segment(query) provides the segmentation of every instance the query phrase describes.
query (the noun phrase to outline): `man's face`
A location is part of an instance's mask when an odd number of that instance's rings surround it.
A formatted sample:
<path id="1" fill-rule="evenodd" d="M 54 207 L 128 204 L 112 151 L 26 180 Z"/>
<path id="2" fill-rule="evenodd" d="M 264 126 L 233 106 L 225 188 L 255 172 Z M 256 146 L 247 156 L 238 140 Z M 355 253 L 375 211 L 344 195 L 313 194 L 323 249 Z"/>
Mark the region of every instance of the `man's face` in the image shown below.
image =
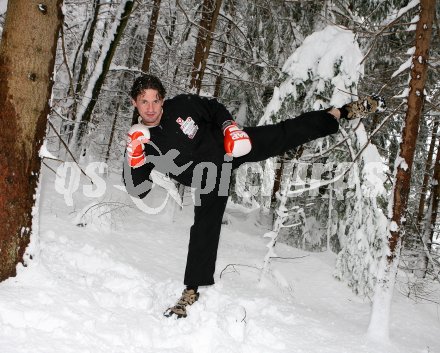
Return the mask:
<path id="1" fill-rule="evenodd" d="M 144 124 L 148 126 L 155 126 L 159 125 L 162 115 L 163 98 L 160 98 L 157 90 L 151 89 L 146 89 L 137 96 L 135 100 L 132 99 L 132 103 L 134 107 L 136 107 L 141 117 Z"/>

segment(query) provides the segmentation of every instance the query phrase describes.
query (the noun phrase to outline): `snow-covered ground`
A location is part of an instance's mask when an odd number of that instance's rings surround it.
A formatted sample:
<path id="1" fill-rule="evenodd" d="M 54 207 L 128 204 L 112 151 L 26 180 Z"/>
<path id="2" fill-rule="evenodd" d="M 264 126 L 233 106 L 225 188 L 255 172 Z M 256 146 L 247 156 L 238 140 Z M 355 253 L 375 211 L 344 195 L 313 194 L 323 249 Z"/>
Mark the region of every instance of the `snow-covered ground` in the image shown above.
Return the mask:
<path id="1" fill-rule="evenodd" d="M 228 223 L 223 228 L 217 264 L 216 285 L 200 289 L 201 297 L 190 309 L 188 319 L 167 319 L 161 314 L 181 293 L 189 229 L 192 222 L 192 209 L 189 198 L 184 199 L 186 206 L 175 214 L 173 222 L 169 212 L 157 215 L 146 215 L 136 208 L 123 207 L 109 214 L 104 207 L 94 209 L 93 218 L 83 218 L 86 227 L 76 226 L 81 210 L 93 201 L 76 192 L 73 207 L 68 207 L 62 196 L 55 191 L 53 174 L 44 168 L 39 208 L 39 235 L 33 239 L 33 259 L 27 267 L 19 266 L 19 275 L 0 284 L 0 353 L 30 352 L 35 353 L 101 352 L 208 353 L 270 352 L 339 353 L 431 353 L 440 352 L 439 332 L 440 318 L 438 305 L 431 303 L 417 304 L 396 291 L 392 309 L 391 343 L 367 341 L 366 332 L 369 320 L 370 302 L 354 295 L 346 285 L 332 278 L 335 255 L 306 253 L 281 244 L 277 245 L 277 256 L 293 258 L 273 260 L 271 267 L 272 272 L 260 281 L 260 272 L 268 241 L 261 236 L 267 231 L 260 223 L 259 211 L 246 211 L 232 204 L 228 204 L 227 215 Z M 133 206 L 123 192 L 109 187 L 104 197 L 106 202 L 123 202 Z M 164 194 L 158 188 L 149 201 L 159 203 Z M 117 183 L 120 177 L 114 176 L 108 184 Z"/>

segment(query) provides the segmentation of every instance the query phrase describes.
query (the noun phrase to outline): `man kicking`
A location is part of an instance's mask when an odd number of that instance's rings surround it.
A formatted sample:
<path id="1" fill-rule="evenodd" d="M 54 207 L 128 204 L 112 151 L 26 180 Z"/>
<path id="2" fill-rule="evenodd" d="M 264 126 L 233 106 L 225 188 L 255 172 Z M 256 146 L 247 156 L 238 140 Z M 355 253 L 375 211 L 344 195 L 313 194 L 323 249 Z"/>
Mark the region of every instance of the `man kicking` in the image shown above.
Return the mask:
<path id="1" fill-rule="evenodd" d="M 144 198 L 151 189 L 150 173 L 154 169 L 167 174 L 179 183 L 196 188 L 194 215 L 194 223 L 191 228 L 184 282 L 186 286 L 180 298 L 175 305 L 167 309 L 164 315 L 169 317 L 174 315 L 179 318 L 187 316 L 187 307 L 199 299 L 198 287 L 214 284 L 215 265 L 223 215 L 226 207 L 232 170 L 247 162 L 257 162 L 279 155 L 305 143 L 337 132 L 339 127 L 338 119 L 354 119 L 366 114 L 384 110 L 385 106 L 384 100 L 377 96 L 370 96 L 342 107 L 304 113 L 293 119 L 289 119 L 272 125 L 242 128 L 236 124 L 228 110 L 216 100 L 196 95 L 184 94 L 165 100 L 166 91 L 158 78 L 151 75 L 143 75 L 135 80 L 131 91 L 132 103 L 139 113 L 139 123 L 132 126 L 128 133 L 128 141 L 123 176 L 129 195 Z"/>

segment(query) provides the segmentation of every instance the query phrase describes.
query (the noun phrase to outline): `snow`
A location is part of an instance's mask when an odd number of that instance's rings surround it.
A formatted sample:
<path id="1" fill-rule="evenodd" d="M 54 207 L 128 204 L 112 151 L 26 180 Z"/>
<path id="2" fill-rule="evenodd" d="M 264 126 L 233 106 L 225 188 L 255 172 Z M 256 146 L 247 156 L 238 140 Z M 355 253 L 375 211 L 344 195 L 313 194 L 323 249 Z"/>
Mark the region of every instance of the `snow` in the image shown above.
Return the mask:
<path id="1" fill-rule="evenodd" d="M 382 25 L 388 25 L 392 23 L 395 20 L 399 18 L 405 14 L 412 9 L 419 5 L 420 1 L 421 0 L 410 0 L 406 6 L 395 10 L 382 22 Z M 419 21 L 417 19 L 415 22 Z"/>
<path id="2" fill-rule="evenodd" d="M 39 152 L 40 159 L 41 158 L 46 158 L 53 159 L 57 159 L 57 157 L 52 154 L 47 148 L 47 140 L 44 140 Z"/>
<path id="3" fill-rule="evenodd" d="M 399 229 L 399 227 L 395 221 L 393 221 L 390 223 L 390 227 L 389 227 L 391 232 L 397 232 Z"/>
<path id="4" fill-rule="evenodd" d="M 363 74 L 363 67 L 359 65 L 363 57 L 352 31 L 336 26 L 327 26 L 323 30 L 310 34 L 286 61 L 281 71 L 289 76 L 279 87 L 275 87 L 272 98 L 258 124 L 263 125 L 271 121 L 271 117 L 277 114 L 284 100 L 290 95 L 296 100 L 297 94 L 295 85 L 310 80 L 314 81 L 317 93 L 325 91 L 325 82 L 330 80 L 333 91 L 330 97 L 329 105 L 339 107 L 351 100 L 350 94 L 341 94 L 341 89 L 344 93 L 347 87 L 351 86 L 358 81 L 359 77 Z M 316 101 L 313 109 L 321 109 L 320 102 Z M 339 73 L 335 76 L 335 66 L 339 66 Z"/>
<path id="5" fill-rule="evenodd" d="M 403 157 L 399 156 L 398 156 L 395 161 L 394 166 L 395 164 L 395 170 L 397 170 L 397 168 L 400 168 L 406 171 L 409 167 L 406 161 Z"/>
<path id="6" fill-rule="evenodd" d="M 8 0 L 0 0 L 0 15 L 5 13 L 7 9 Z"/>
<path id="7" fill-rule="evenodd" d="M 413 57 L 412 57 L 415 52 L 416 47 L 412 47 L 407 50 L 406 54 L 410 56 L 405 62 L 401 64 L 399 68 L 392 74 L 391 78 L 393 78 L 395 77 L 406 70 L 412 68 L 413 63 Z M 420 61 L 420 56 L 419 59 Z"/>
<path id="8" fill-rule="evenodd" d="M 247 197 L 252 204 L 250 209 L 229 202 L 226 212 L 217 264 L 216 285 L 200 289 L 201 299 L 190 308 L 189 317 L 181 320 L 165 319 L 161 313 L 180 296 L 189 234 L 193 216 L 191 196 L 187 195 L 182 204 L 174 183 L 162 176 L 153 174 L 154 188 L 146 201 L 128 197 L 118 175 L 109 175 L 106 166 L 100 162 L 89 163 L 85 169 L 93 184 L 74 163 L 59 164 L 48 160 L 57 175 L 44 168 L 37 191 L 38 201 L 33 210 L 33 233 L 25 257 L 26 267 L 18 265 L 18 275 L 0 284 L 0 352 L 14 353 L 25 352 L 180 352 L 223 353 L 228 352 L 387 353 L 432 352 L 440 350 L 440 345 L 431 332 L 437 332 L 440 325 L 435 302 L 415 303 L 394 288 L 394 276 L 376 291 L 373 313 L 369 299 L 353 294 L 346 284 L 335 279 L 336 255 L 331 253 L 307 253 L 277 242 L 277 229 L 270 231 L 258 206 L 252 196 L 258 193 L 248 186 Z M 317 109 L 329 104 L 339 106 L 349 101 L 364 70 L 360 63 L 363 56 L 352 32 L 337 26 L 329 26 L 306 38 L 284 65 L 283 72 L 288 78 L 277 88 L 260 124 L 267 123 L 280 109 L 286 96 L 297 96 L 297 86 L 310 85 L 305 101 L 311 101 L 314 94 L 319 93 L 329 100 L 318 99 L 311 105 Z M 385 168 L 376 147 L 369 144 L 362 153 L 362 164 L 354 164 L 350 187 L 356 183 L 356 198 L 371 196 L 371 202 L 354 204 L 354 227 L 341 227 L 345 238 L 358 248 L 346 254 L 356 264 L 354 281 L 365 281 L 365 275 L 375 274 L 379 266 L 372 251 L 363 252 L 377 233 L 382 235 L 386 218 L 376 212 L 375 196 L 384 195 Z M 81 117 L 90 98 L 91 89 L 102 68 L 102 55 L 106 53 L 123 9 L 124 0 L 108 35 L 102 42 L 103 48 L 79 112 Z M 274 175 L 273 160 L 268 160 L 264 169 L 260 166 L 250 169 L 265 182 L 260 194 L 270 196 Z M 289 211 L 285 205 L 287 191 L 277 194 L 282 203 L 277 211 L 279 228 L 296 226 L 303 223 L 284 224 L 282 219 Z M 302 208 L 297 210 L 304 215 L 305 229 L 314 234 L 323 232 L 316 217 L 306 219 Z M 363 124 L 355 130 L 358 148 L 369 142 Z M 315 191 L 323 184 L 314 173 L 308 191 Z M 334 179 L 324 182 L 334 187 L 341 186 L 343 174 L 337 173 Z M 237 115 L 238 121 L 244 121 L 248 107 L 243 102 Z M 238 194 L 244 194 L 246 178 L 235 185 Z M 417 5 L 418 1 L 411 1 L 394 19 Z M 368 266 L 361 267 L 355 251 L 363 255 Z M 40 157 L 54 158 L 43 144 Z M 127 66 L 112 65 L 111 70 L 135 70 Z M 345 171 L 346 165 L 341 161 L 338 171 Z M 406 281 L 407 274 L 401 274 L 400 282 Z M 385 272 L 384 261 L 378 270 Z M 317 144 L 321 154 L 324 143 Z M 0 12 L 2 7 L 7 2 L 0 0 Z M 327 242 L 332 233 L 328 227 Z M 311 170 L 319 175 L 323 170 Z M 341 196 L 334 190 L 336 200 Z M 362 191 L 359 177 L 362 172 Z M 329 225 L 332 211 L 329 207 Z"/>
<path id="9" fill-rule="evenodd" d="M 333 278 L 335 255 L 330 253 L 308 253 L 277 243 L 276 252 L 279 257 L 292 259 L 272 259 L 268 272 L 259 280 L 266 250 L 265 228 L 259 225 L 261 215 L 258 210 L 248 211 L 230 202 L 227 208 L 228 224 L 223 226 L 214 286 L 200 288 L 201 298 L 190 309 L 188 318 L 177 320 L 164 318 L 162 312 L 178 298 L 183 288 L 182 282 L 189 230 L 192 223 L 192 206 L 186 197 L 183 210 L 176 213 L 173 222 L 166 210 L 156 215 L 148 215 L 137 209 L 124 192 L 110 185 L 120 184 L 120 175 L 110 175 L 106 182 L 107 190 L 101 204 L 117 201 L 127 205 L 116 212 L 102 212 L 93 216 L 94 222 L 77 227 L 77 217 L 97 198 L 88 198 L 81 191 L 84 185 L 71 195 L 73 206 L 66 205 L 63 194 L 55 192 L 55 175 L 45 167 L 41 176 L 39 191 L 40 195 L 34 214 L 35 228 L 26 268 L 19 264 L 17 276 L 0 283 L 0 352 L 11 353 L 92 352 L 217 353 L 294 352 L 317 353 L 393 353 L 440 352 L 440 344 L 435 334 L 440 328 L 436 303 L 417 304 L 395 290 L 391 315 L 391 341 L 369 339 L 367 333 L 370 311 L 370 301 L 354 295 L 346 285 Z M 167 195 L 159 186 L 149 197 L 149 204 L 161 204 Z"/>
<path id="10" fill-rule="evenodd" d="M 392 75 L 391 78 L 393 78 L 401 73 L 406 70 L 410 68 L 411 68 L 412 62 L 412 57 L 410 57 L 403 63 L 400 66 Z"/>
<path id="11" fill-rule="evenodd" d="M 387 259 L 384 255 L 381 262 L 378 278 L 387 280 L 379 281 L 374 296 L 372 313 L 368 329 L 368 334 L 371 339 L 389 344 L 389 326 L 391 305 L 392 297 L 395 286 L 395 280 L 398 261 L 394 261 L 392 266 L 387 266 Z"/>
<path id="12" fill-rule="evenodd" d="M 296 180 L 283 180 L 283 184 L 289 184 L 295 188 L 280 192 L 277 196 L 281 208 L 286 202 L 286 197 L 292 197 L 307 192 L 318 197 L 318 187 L 329 185 L 337 200 L 345 203 L 345 214 L 333 217 L 332 205 L 329 199 L 329 212 L 323 216 L 316 217 L 307 210 L 307 215 L 303 210 L 295 212 L 303 225 L 289 234 L 302 233 L 309 244 L 318 245 L 323 239 L 322 220 L 327 223 L 327 244 L 332 234 L 337 234 L 341 250 L 338 255 L 334 275 L 348 284 L 355 292 L 370 296 L 373 292 L 376 281 L 378 262 L 383 255 L 381 245 L 386 243 L 387 219 L 377 204 L 376 197 L 387 197 L 384 185 L 387 169 L 376 147 L 369 143 L 369 139 L 363 124 L 358 121 L 350 125 L 355 131 L 355 136 L 345 131 L 343 124 L 340 129 L 341 137 L 348 141 L 348 148 L 352 160 L 357 160 L 353 142 L 357 143 L 359 154 L 362 150 L 362 160 L 357 162 L 346 161 L 333 155 L 325 165 L 314 163 L 311 178 L 306 180 L 307 164 L 301 163 L 296 164 Z M 328 26 L 321 31 L 315 32 L 308 36 L 289 58 L 283 68 L 286 77 L 279 87 L 275 87 L 274 94 L 259 124 L 282 120 L 298 113 L 314 109 L 323 109 L 331 105 L 340 106 L 353 99 L 350 93 L 355 94 L 358 81 L 363 72 L 362 54 L 353 32 L 336 26 Z M 304 160 L 316 158 L 322 153 L 325 140 L 319 140 L 300 158 Z M 276 212 L 277 218 L 273 228 L 277 233 L 281 228 L 294 227 L 295 223 L 284 225 L 288 212 Z M 334 173 L 331 179 L 321 180 L 321 175 L 324 170 Z M 343 191 L 349 189 L 354 191 L 354 197 L 346 197 Z M 269 245 L 277 242 L 275 238 Z"/>
<path id="13" fill-rule="evenodd" d="M 408 98 L 410 90 L 408 87 L 406 88 L 399 94 L 394 96 L 393 98 Z"/>

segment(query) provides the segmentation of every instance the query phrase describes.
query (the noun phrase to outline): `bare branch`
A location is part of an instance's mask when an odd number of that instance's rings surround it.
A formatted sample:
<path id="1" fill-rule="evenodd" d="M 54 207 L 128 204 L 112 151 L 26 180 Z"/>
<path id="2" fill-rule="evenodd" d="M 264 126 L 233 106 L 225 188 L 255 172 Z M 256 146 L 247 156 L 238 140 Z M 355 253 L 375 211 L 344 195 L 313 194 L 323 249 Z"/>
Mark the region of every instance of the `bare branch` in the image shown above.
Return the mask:
<path id="1" fill-rule="evenodd" d="M 62 138 L 50 120 L 48 120 L 49 127 L 50 126 L 53 130 L 54 132 L 58 137 L 68 153 L 72 158 L 74 162 L 79 168 L 83 175 L 85 175 L 90 181 L 93 185 L 93 179 L 88 176 L 78 163 L 67 145 Z"/>

